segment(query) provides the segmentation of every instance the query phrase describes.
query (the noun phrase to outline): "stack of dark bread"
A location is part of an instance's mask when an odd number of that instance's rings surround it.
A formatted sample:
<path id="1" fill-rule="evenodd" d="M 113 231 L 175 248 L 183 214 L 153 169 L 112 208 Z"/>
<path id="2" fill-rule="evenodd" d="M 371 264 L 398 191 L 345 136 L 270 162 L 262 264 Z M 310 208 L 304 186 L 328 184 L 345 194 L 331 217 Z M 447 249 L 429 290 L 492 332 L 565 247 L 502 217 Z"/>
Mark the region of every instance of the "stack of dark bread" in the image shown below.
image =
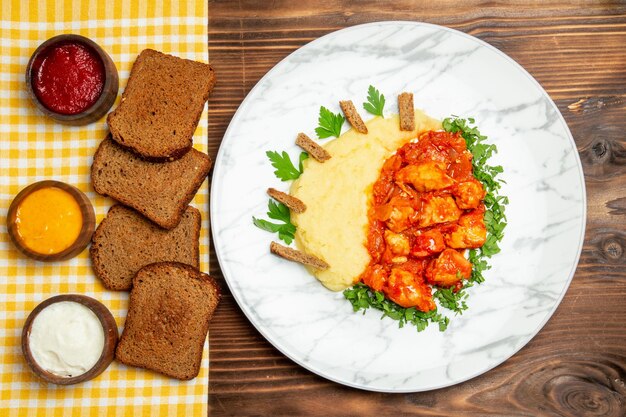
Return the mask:
<path id="1" fill-rule="evenodd" d="M 179 58 L 148 49 L 140 53 L 133 66 L 119 106 L 107 117 L 110 133 L 99 146 L 94 156 L 91 174 L 92 185 L 97 193 L 111 197 L 119 202 L 111 208 L 94 233 L 90 252 L 96 276 L 111 290 L 130 290 L 129 310 L 121 338 L 116 350 L 116 358 L 124 364 L 150 369 L 181 380 L 193 379 L 198 374 L 210 319 L 219 301 L 219 289 L 212 277 L 199 271 L 199 241 L 201 225 L 201 212 L 189 204 L 208 174 L 211 164 L 209 156 L 193 148 L 193 137 L 205 104 L 215 83 L 215 75 L 211 65 Z"/>

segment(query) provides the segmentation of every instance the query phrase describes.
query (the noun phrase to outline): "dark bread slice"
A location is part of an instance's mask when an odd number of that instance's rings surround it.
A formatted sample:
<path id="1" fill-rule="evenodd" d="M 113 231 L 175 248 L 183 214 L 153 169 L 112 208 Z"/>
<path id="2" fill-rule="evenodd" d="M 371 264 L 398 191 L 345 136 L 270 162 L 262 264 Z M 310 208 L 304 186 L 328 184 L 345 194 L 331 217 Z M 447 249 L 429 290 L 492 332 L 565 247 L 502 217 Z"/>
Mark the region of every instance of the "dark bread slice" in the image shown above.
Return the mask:
<path id="1" fill-rule="evenodd" d="M 269 188 L 266 193 L 271 197 L 287 206 L 290 210 L 296 213 L 303 213 L 306 209 L 306 205 L 299 199 L 283 192 L 277 190 L 273 188 Z"/>
<path id="2" fill-rule="evenodd" d="M 159 161 L 178 159 L 191 149 L 193 142 L 193 136 L 205 104 L 215 83 L 215 73 L 209 64 L 179 58 L 149 49 L 141 52 L 133 65 L 128 82 L 121 99 L 120 105 L 108 115 L 107 121 L 114 140 L 123 146 L 132 150 L 148 160 Z"/>
<path id="3" fill-rule="evenodd" d="M 220 299 L 219 287 L 213 278 L 188 265 L 172 262 L 163 262 L 148 265 L 139 270 L 133 280 L 133 286 L 130 293 L 129 308 L 122 335 L 115 353 L 116 359 L 125 364 L 148 369 L 182 380 L 188 380 L 197 376 L 200 368 L 204 343 L 208 332 L 209 322 Z"/>
<path id="4" fill-rule="evenodd" d="M 270 247 L 270 251 L 275 254 L 285 259 L 296 262 L 313 267 L 319 269 L 324 270 L 329 268 L 329 265 L 324 261 L 314 256 L 286 246 L 281 245 L 275 242 L 271 242 Z"/>
<path id="5" fill-rule="evenodd" d="M 163 228 L 172 229 L 178 225 L 187 206 L 208 174 L 211 164 L 210 156 L 193 149 L 176 161 L 159 163 L 146 161 L 115 143 L 109 136 L 101 142 L 95 154 L 91 170 L 92 184 L 96 192 L 113 198 L 125 205 L 132 207 Z"/>
<path id="6" fill-rule="evenodd" d="M 321 146 L 315 142 L 304 133 L 299 133 L 296 139 L 295 143 L 307 152 L 312 157 L 319 162 L 323 162 L 331 158 L 331 155 Z"/>
<path id="7" fill-rule="evenodd" d="M 354 129 L 360 133 L 367 134 L 368 132 L 367 126 L 366 126 L 351 100 L 345 101 L 340 101 L 340 106 L 343 112 L 347 119 Z"/>
<path id="8" fill-rule="evenodd" d="M 107 215 L 99 225 L 93 236 L 90 251 L 93 268 L 96 275 L 103 283 L 105 287 L 111 290 L 129 290 L 132 285 L 132 280 L 135 275 L 142 267 L 156 262 L 169 261 L 176 261 L 199 268 L 199 240 L 201 225 L 201 214 L 195 207 L 188 206 L 182 217 L 181 221 L 175 228 L 168 230 L 161 228 L 134 210 L 118 204 L 111 207 Z"/>
<path id="9" fill-rule="evenodd" d="M 413 93 L 402 92 L 398 97 L 398 102 L 400 125 L 400 130 L 407 131 L 411 131 L 415 129 L 415 114 L 413 100 Z"/>

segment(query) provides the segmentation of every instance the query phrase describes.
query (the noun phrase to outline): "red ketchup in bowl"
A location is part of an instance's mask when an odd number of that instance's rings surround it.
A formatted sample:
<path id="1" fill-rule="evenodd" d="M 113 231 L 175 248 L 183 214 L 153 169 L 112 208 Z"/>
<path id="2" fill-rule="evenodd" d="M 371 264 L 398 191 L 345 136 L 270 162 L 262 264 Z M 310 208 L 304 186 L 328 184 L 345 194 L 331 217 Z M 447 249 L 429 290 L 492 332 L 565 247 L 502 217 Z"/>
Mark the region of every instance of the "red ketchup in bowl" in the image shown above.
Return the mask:
<path id="1" fill-rule="evenodd" d="M 102 93 L 105 81 L 105 70 L 103 62 L 95 51 L 88 46 L 78 42 L 62 42 L 50 46 L 48 50 L 38 56 L 33 65 L 32 87 L 37 97 L 44 106 L 54 112 L 67 115 L 71 115 L 80 113 L 92 106 L 98 99 Z"/>

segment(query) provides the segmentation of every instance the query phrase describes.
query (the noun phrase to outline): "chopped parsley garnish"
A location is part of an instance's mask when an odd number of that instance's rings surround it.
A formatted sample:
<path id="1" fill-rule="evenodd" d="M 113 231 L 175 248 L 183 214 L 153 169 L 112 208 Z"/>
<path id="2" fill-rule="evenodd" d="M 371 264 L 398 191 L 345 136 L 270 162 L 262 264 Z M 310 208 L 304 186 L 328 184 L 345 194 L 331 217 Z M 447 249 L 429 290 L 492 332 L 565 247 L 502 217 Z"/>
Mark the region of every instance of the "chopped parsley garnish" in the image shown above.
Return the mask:
<path id="1" fill-rule="evenodd" d="M 438 287 L 432 296 L 438 301 L 441 306 L 453 311 L 457 314 L 462 314 L 464 310 L 468 308 L 465 301 L 468 296 L 468 294 L 465 289 L 473 285 L 471 282 L 466 284 L 463 288 L 456 292 L 453 291 L 452 288 L 442 288 Z"/>
<path id="2" fill-rule="evenodd" d="M 318 123 L 319 121 L 319 126 L 314 130 L 320 139 L 327 138 L 332 136 L 339 137 L 341 133 L 342 126 L 345 120 L 341 113 L 333 113 L 325 107 L 321 106 L 320 109 Z"/>
<path id="3" fill-rule="evenodd" d="M 447 327 L 449 322 L 448 318 L 438 313 L 436 309 L 428 312 L 423 312 L 413 308 L 404 308 L 386 298 L 382 292 L 373 291 L 369 287 L 362 283 L 358 283 L 342 293 L 351 303 L 355 312 L 363 309 L 363 315 L 369 307 L 379 310 L 383 312 L 381 319 L 388 317 L 397 321 L 400 328 L 404 327 L 407 323 L 415 326 L 418 332 L 422 331 L 431 323 L 438 323 L 440 331 L 444 331 Z"/>
<path id="4" fill-rule="evenodd" d="M 385 103 L 385 98 L 377 89 L 370 85 L 368 89 L 368 94 L 367 98 L 368 102 L 363 103 L 363 108 L 370 113 L 379 116 L 383 117 L 383 111 Z"/>
<path id="5" fill-rule="evenodd" d="M 486 259 L 500 252 L 499 243 L 503 237 L 503 232 L 506 226 L 505 206 L 509 202 L 507 197 L 498 195 L 503 180 L 496 178 L 503 170 L 502 166 L 491 166 L 487 164 L 488 159 L 497 151 L 496 145 L 483 143 L 487 138 L 480 133 L 476 126 L 474 118 L 463 119 L 455 117 L 444 119 L 442 123 L 444 130 L 454 133 L 460 132 L 466 142 L 467 147 L 473 156 L 473 174 L 484 186 L 486 193 L 484 201 L 486 211 L 484 215 L 484 220 L 487 231 L 487 236 L 485 244 L 481 248 L 469 250 L 469 260 L 474 265 L 470 282 L 482 283 L 484 278 L 482 273 L 490 268 Z"/>
<path id="6" fill-rule="evenodd" d="M 462 314 L 468 307 L 466 303 L 468 296 L 467 289 L 475 283 L 481 284 L 485 279 L 482 273 L 490 268 L 487 259 L 500 251 L 499 244 L 503 237 L 503 232 L 506 225 L 505 206 L 508 202 L 508 198 L 498 194 L 503 181 L 495 177 L 503 171 L 502 166 L 491 166 L 487 164 L 488 159 L 497 151 L 496 145 L 484 143 L 486 136 L 481 135 L 476 126 L 473 118 L 463 119 L 455 117 L 444 119 L 442 124 L 445 131 L 454 133 L 459 131 L 467 143 L 467 149 L 473 154 L 473 174 L 484 186 L 486 193 L 484 201 L 486 210 L 484 220 L 487 230 L 486 242 L 481 248 L 469 250 L 469 260 L 473 266 L 472 274 L 467 283 L 459 291 L 454 292 L 452 288 L 435 287 L 433 298 L 437 300 L 439 305 L 458 314 Z M 383 312 L 382 318 L 389 317 L 399 322 L 399 328 L 408 323 L 414 325 L 418 331 L 422 331 L 431 323 L 438 323 L 440 331 L 444 331 L 448 326 L 449 318 L 438 312 L 438 308 L 425 313 L 413 308 L 405 308 L 385 298 L 384 293 L 374 291 L 361 282 L 342 292 L 352 305 L 355 312 L 363 309 L 363 314 L 369 307 Z M 372 113 L 366 105 L 370 103 L 364 103 L 364 108 Z M 370 86 L 370 90 L 377 91 Z"/>
<path id="7" fill-rule="evenodd" d="M 291 222 L 290 217 L 290 212 L 287 206 L 279 202 L 275 202 L 271 198 L 268 202 L 268 210 L 267 214 L 270 219 L 278 220 L 282 222 L 282 224 L 276 223 L 253 217 L 253 223 L 258 227 L 272 233 L 278 233 L 278 237 L 288 245 L 293 241 L 296 228 Z"/>
<path id="8" fill-rule="evenodd" d="M 274 151 L 267 151 L 266 154 L 270 160 L 272 165 L 277 170 L 273 172 L 277 177 L 283 181 L 287 181 L 297 179 L 303 171 L 302 162 L 308 158 L 308 154 L 304 152 L 301 153 L 299 157 L 299 166 L 297 169 L 292 162 L 288 154 L 284 151 L 280 154 Z"/>
<path id="9" fill-rule="evenodd" d="M 470 282 L 482 283 L 485 279 L 482 272 L 492 268 L 488 264 L 486 260 L 482 257 L 480 252 L 476 249 L 471 249 L 469 252 L 469 260 L 473 266 Z"/>

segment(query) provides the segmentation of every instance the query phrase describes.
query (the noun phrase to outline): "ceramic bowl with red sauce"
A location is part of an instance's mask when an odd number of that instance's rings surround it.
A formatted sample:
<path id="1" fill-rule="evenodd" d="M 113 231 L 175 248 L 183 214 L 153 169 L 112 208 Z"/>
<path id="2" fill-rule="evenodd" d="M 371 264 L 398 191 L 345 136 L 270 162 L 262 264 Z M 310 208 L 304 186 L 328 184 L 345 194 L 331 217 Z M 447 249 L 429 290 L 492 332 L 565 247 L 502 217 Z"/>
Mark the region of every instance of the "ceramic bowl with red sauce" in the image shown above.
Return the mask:
<path id="1" fill-rule="evenodd" d="M 46 115 L 61 123 L 73 125 L 83 125 L 96 121 L 105 115 L 114 103 L 119 89 L 119 81 L 117 68 L 107 53 L 97 44 L 84 36 L 72 34 L 63 34 L 51 38 L 41 44 L 32 55 L 27 65 L 26 74 L 27 89 L 36 106 Z"/>

